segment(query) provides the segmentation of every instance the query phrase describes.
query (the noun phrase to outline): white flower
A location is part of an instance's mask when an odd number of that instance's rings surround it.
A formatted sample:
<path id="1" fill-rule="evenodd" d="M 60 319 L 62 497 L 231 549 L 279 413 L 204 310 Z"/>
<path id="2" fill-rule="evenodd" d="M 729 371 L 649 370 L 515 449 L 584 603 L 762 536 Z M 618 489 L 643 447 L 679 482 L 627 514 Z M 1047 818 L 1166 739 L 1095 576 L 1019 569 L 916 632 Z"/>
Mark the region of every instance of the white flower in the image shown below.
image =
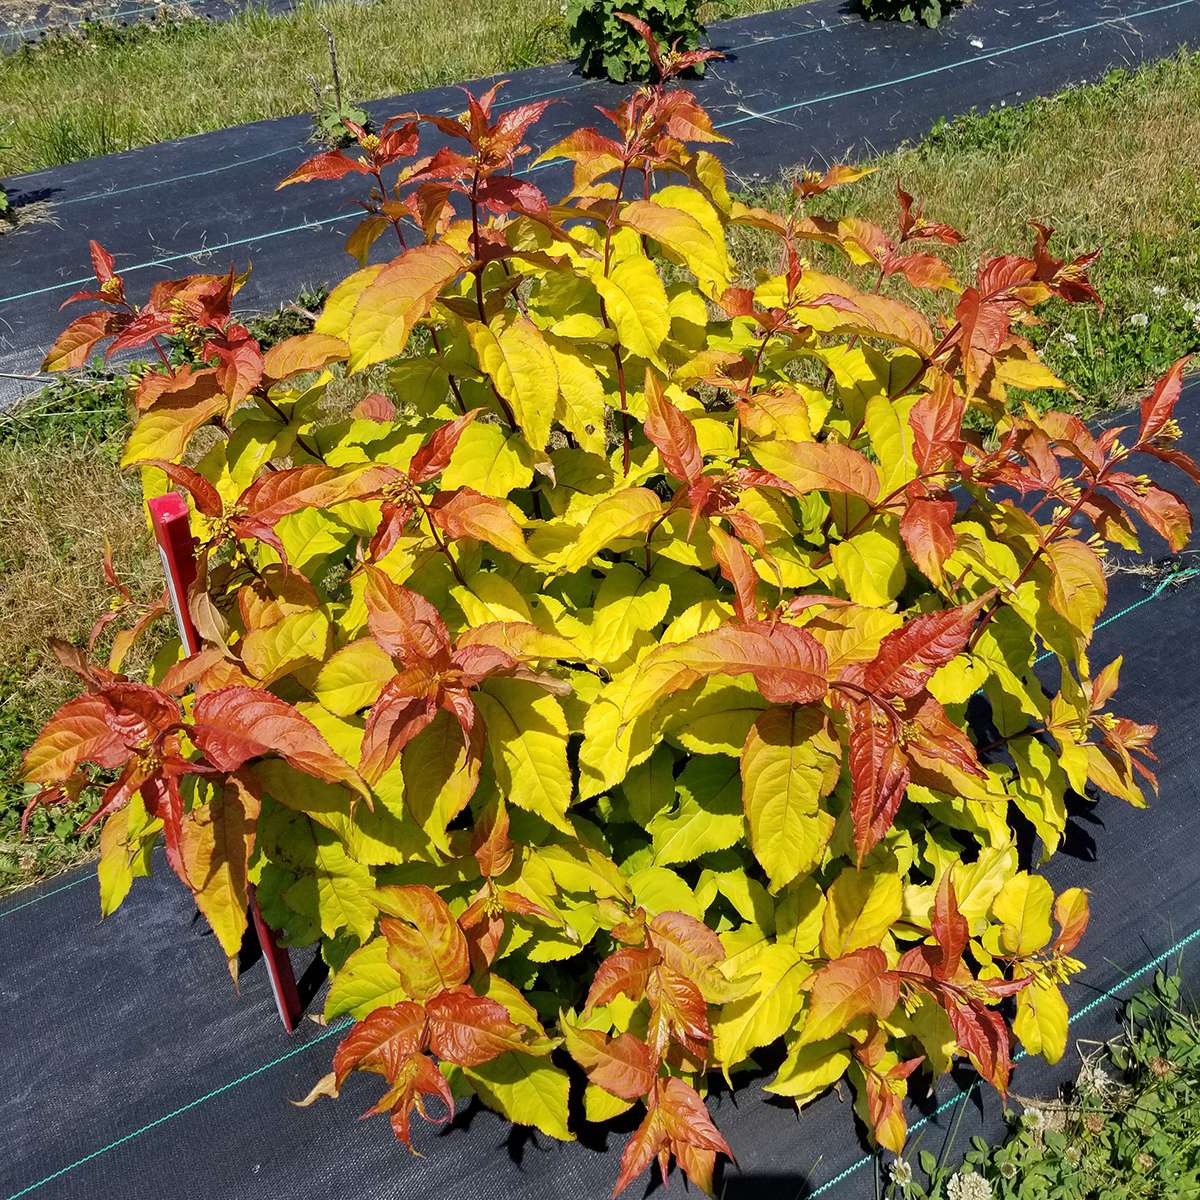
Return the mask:
<path id="1" fill-rule="evenodd" d="M 911 1165 L 903 1159 L 897 1158 L 889 1165 L 889 1173 L 893 1183 L 906 1193 L 913 1180 L 913 1173 Z"/>
<path id="2" fill-rule="evenodd" d="M 969 38 L 969 44 L 976 49 L 981 49 L 985 46 L 983 40 L 977 37 Z"/>
<path id="3" fill-rule="evenodd" d="M 1078 1081 L 1080 1090 L 1089 1091 L 1098 1095 L 1104 1095 L 1114 1087 L 1116 1082 L 1100 1063 L 1088 1060 L 1083 1066 Z"/>
<path id="4" fill-rule="evenodd" d="M 1155 298 L 1161 299 L 1167 296 L 1169 290 L 1165 285 L 1158 284 L 1151 286 L 1150 291 Z"/>
<path id="5" fill-rule="evenodd" d="M 1147 328 L 1149 321 L 1148 313 L 1134 313 L 1128 319 L 1128 324 L 1136 328 Z"/>
<path id="6" fill-rule="evenodd" d="M 1023 1113 L 1023 1122 L 1027 1130 L 1038 1135 L 1046 1129 L 1048 1122 L 1045 1112 L 1038 1108 L 1030 1108 Z"/>
<path id="7" fill-rule="evenodd" d="M 1186 299 L 1182 301 L 1182 307 L 1187 314 L 1193 316 L 1200 315 L 1200 299 Z"/>
<path id="8" fill-rule="evenodd" d="M 994 1194 L 990 1183 L 972 1170 L 965 1170 L 958 1173 L 950 1180 L 947 1190 L 948 1200 L 994 1200 Z"/>
<path id="9" fill-rule="evenodd" d="M 1078 342 L 1078 336 L 1070 331 L 1066 331 L 1061 334 L 1063 342 L 1072 347 L 1076 346 Z"/>

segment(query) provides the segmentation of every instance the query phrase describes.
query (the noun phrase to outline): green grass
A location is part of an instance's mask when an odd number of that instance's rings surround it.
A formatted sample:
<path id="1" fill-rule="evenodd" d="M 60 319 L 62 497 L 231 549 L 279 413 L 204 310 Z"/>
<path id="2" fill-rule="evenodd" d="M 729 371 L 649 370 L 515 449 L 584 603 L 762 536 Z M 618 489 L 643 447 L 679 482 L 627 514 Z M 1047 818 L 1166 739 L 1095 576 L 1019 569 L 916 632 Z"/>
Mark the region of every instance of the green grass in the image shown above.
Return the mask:
<path id="1" fill-rule="evenodd" d="M 1200 348 L 1200 54 L 1183 54 L 1133 73 L 1118 71 L 1099 84 L 1069 89 L 1055 97 L 941 124 L 920 144 L 875 161 L 876 173 L 852 186 L 829 192 L 811 211 L 831 215 L 860 215 L 894 228 L 896 180 L 925 204 L 929 218 L 950 223 L 967 236 L 963 245 L 945 254 L 960 280 L 970 282 L 980 255 L 1029 250 L 1033 236 L 1026 223 L 1033 218 L 1057 229 L 1050 247 L 1064 258 L 1102 247 L 1092 275 L 1107 305 L 1102 315 L 1090 306 L 1053 303 L 1038 311 L 1045 323 L 1031 332 L 1047 363 L 1076 393 L 1064 401 L 1084 415 L 1122 403 L 1180 356 Z M 747 265 L 767 264 L 775 250 L 768 237 L 750 231 L 739 238 L 740 257 Z M 756 199 L 777 205 L 787 203 L 782 187 Z M 1039 398 L 1063 406 L 1062 394 Z"/>
<path id="2" fill-rule="evenodd" d="M 1167 1200 L 1200 1196 L 1200 1016 L 1185 1002 L 1179 978 L 1158 973 L 1153 987 L 1138 994 L 1126 1006 L 1124 1036 L 1102 1046 L 1082 1042 L 1075 1048 L 1084 1058 L 1078 1078 L 1062 1098 L 1039 1101 L 1020 1098 L 1023 1114 L 1009 1113 L 1011 1135 L 995 1148 L 975 1137 L 962 1165 L 953 1170 L 940 1166 L 929 1151 L 917 1155 L 917 1161 L 891 1168 L 884 1194 L 890 1200 Z"/>
<path id="3" fill-rule="evenodd" d="M 330 74 L 325 28 L 335 36 L 345 98 L 364 101 L 524 68 L 570 56 L 558 0 L 331 0 L 325 3 L 305 2 L 289 14 L 274 16 L 253 8 L 223 23 L 173 18 L 127 27 L 97 25 L 0 58 L 0 175 L 14 174 L 266 118 L 313 111 L 313 82 L 327 84 Z M 703 6 L 708 20 L 789 6 L 790 0 L 718 0 Z"/>
<path id="4" fill-rule="evenodd" d="M 823 198 L 825 211 L 862 212 L 883 220 L 897 208 L 892 188 L 897 176 L 927 202 L 928 215 L 957 224 L 969 237 L 953 264 L 964 279 L 979 253 L 1028 246 L 1027 218 L 1036 217 L 1059 226 L 1059 250 L 1073 254 L 1102 243 L 1106 250 L 1094 274 L 1109 305 L 1101 317 L 1092 309 L 1047 305 L 1047 323 L 1034 332 L 1052 365 L 1076 392 L 1054 400 L 1083 413 L 1127 401 L 1173 358 L 1200 346 L 1194 303 L 1200 313 L 1200 55 L 1182 57 L 1049 100 L 941 126 L 921 144 L 879 161 L 875 175 Z M 32 842 L 17 842 L 14 827 L 26 794 L 13 778 L 21 751 L 49 712 L 74 689 L 52 664 L 45 646 L 50 635 L 81 639 L 108 598 L 98 573 L 104 535 L 111 537 L 119 568 L 144 595 L 159 585 L 156 558 L 144 528 L 135 481 L 120 478 L 115 466 L 126 428 L 121 381 L 102 376 L 61 385 L 0 418 L 0 611 L 13 615 L 0 624 L 0 890 L 47 874 L 78 857 L 73 815 L 36 815 Z M 303 330 L 319 295 L 304 295 L 297 305 L 254 326 L 267 342 Z M 771 243 L 747 230 L 739 234 L 734 250 L 746 270 L 770 263 Z M 363 372 L 341 388 L 347 406 L 376 381 Z M 1129 323 L 1136 313 L 1146 313 L 1146 327 Z"/>

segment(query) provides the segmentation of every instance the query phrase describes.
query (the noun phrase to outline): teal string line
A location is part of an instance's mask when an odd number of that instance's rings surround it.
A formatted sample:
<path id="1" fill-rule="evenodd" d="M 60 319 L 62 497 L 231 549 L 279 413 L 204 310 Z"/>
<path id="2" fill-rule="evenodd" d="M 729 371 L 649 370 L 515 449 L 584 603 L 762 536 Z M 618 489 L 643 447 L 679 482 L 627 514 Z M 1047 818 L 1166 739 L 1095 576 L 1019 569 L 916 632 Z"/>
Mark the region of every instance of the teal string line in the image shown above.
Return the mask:
<path id="1" fill-rule="evenodd" d="M 166 1113 L 59 1169 L 9 1196 L 5 1200 L 19 1200 L 76 1169 L 129 1142 L 173 1119 L 190 1111 L 281 1064 L 304 1053 L 313 1046 L 343 1031 L 354 1022 L 348 1019 L 328 1028 L 311 1040 L 208 1092 Z"/>
<path id="2" fill-rule="evenodd" d="M 728 129 L 750 122 L 769 120 L 784 113 L 885 89 L 957 69 L 999 58 L 1067 38 L 1138 20 L 1189 6 L 1198 0 L 1172 0 L 1172 2 L 1096 21 L 1006 47 L 1001 47 L 921 71 L 807 99 L 766 111 L 716 123 L 715 129 Z M 307 221 L 265 233 L 252 235 L 121 267 L 123 275 L 219 252 L 337 223 L 359 215 L 361 210 L 353 209 L 332 216 Z M 1 305 L 93 282 L 91 275 L 0 297 Z M 529 175 L 556 165 L 548 163 L 528 169 L 524 174 Z"/>

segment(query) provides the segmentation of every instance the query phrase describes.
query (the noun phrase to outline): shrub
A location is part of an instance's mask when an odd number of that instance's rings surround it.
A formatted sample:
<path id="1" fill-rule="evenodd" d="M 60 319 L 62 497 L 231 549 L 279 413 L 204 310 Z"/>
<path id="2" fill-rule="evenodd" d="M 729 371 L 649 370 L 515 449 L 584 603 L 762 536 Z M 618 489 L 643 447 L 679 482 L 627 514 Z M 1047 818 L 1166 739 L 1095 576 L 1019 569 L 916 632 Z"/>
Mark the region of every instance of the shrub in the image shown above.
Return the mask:
<path id="1" fill-rule="evenodd" d="M 917 21 L 931 28 L 936 28 L 944 17 L 957 6 L 954 0 L 859 0 L 861 11 L 868 20 L 887 19 L 885 20 Z"/>
<path id="2" fill-rule="evenodd" d="M 1061 994 L 1089 915 L 1081 888 L 1060 893 L 1018 861 L 1015 825 L 1032 824 L 1048 857 L 1064 835 L 1067 792 L 1093 785 L 1140 807 L 1154 729 L 1110 713 L 1121 660 L 1092 669 L 1087 644 L 1105 602 L 1104 547 L 1137 547 L 1136 517 L 1178 550 L 1191 532 L 1187 508 L 1128 464 L 1145 455 L 1200 475 L 1175 444 L 1179 363 L 1143 404 L 1138 429 L 1095 435 L 1068 413 L 1011 412 L 1010 391 L 1057 386 L 1021 332 L 1043 300 L 1094 301 L 1085 258 L 1060 262 L 1037 226 L 1032 254 L 988 258 L 962 287 L 934 251 L 961 239 L 899 191 L 899 229 L 819 215 L 821 194 L 862 174 L 844 166 L 798 180 L 791 211 L 781 215 L 734 201 L 708 145 L 721 140 L 690 94 L 667 85 L 686 60 L 666 60 L 663 82 L 638 91 L 612 114 L 613 133 L 576 129 L 541 157 L 571 163 L 574 183 L 559 205 L 511 170 L 545 102 L 494 112 L 495 88 L 457 117 L 395 118 L 351 153 L 328 151 L 302 164 L 283 184 L 362 175 L 373 189 L 348 247 L 362 262 L 380 236 L 398 238 L 398 256 L 354 271 L 332 291 L 313 329 L 263 351 L 231 313 L 237 273 L 157 283 L 138 309 L 103 249 L 94 250 L 97 308 L 70 325 L 47 356 L 51 368 L 173 335 L 196 360 L 145 377 L 124 459 L 154 493 L 173 484 L 189 494 L 200 563 L 187 605 L 204 647 L 183 659 L 176 642 L 141 683 L 59 645 L 87 689 L 54 716 L 27 755 L 24 772 L 45 805 L 102 785 L 101 909 L 119 905 L 159 837 L 234 966 L 252 881 L 264 913 L 293 945 L 318 942 L 333 974 L 324 1017 L 355 1019 L 314 1099 L 363 1069 L 388 1081 L 378 1108 L 407 1143 L 412 1113 L 474 1093 L 512 1120 L 567 1139 L 571 1061 L 586 1078 L 582 1111 L 594 1122 L 643 1105 L 616 1187 L 670 1156 L 705 1189 L 726 1146 L 701 1101 L 714 1069 L 729 1077 L 775 1042 L 786 1052 L 768 1090 L 803 1103 L 848 1074 L 872 1136 L 899 1150 L 908 1078 L 964 1057 L 1001 1090 L 1010 1076 L 1010 1032 L 1051 1060 L 1064 1052 L 1067 1009 Z M 778 238 L 780 268 L 744 287 L 731 277 L 726 234 L 748 224 Z M 344 413 L 329 409 L 330 381 L 372 367 L 391 382 Z M 802 255 L 816 241 L 845 256 L 845 275 L 819 274 Z M 1057 659 L 1062 682 L 1048 695 L 1032 671 L 1038 653 Z M 913 288 L 947 304 L 932 324 L 910 302 Z M 452 139 L 432 157 L 416 158 L 426 125 Z"/>
<path id="3" fill-rule="evenodd" d="M 582 72 L 589 76 L 604 76 L 616 82 L 647 80 L 657 75 L 656 62 L 659 53 L 653 38 L 684 52 L 696 51 L 704 34 L 704 26 L 699 22 L 699 0 L 565 0 L 564 7 L 568 36 Z M 702 62 L 695 62 L 692 69 L 702 69 Z M 653 37 L 644 36 L 647 29 Z"/>

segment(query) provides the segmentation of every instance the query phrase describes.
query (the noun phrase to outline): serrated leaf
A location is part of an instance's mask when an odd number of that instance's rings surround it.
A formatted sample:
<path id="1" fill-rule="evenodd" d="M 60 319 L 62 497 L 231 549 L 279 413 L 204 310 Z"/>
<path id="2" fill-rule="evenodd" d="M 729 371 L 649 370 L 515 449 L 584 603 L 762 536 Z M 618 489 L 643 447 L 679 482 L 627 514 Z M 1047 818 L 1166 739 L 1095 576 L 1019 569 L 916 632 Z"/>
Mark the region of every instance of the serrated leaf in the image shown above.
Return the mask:
<path id="1" fill-rule="evenodd" d="M 492 679 L 474 696 L 486 724 L 488 749 L 501 791 L 510 802 L 539 816 L 564 832 L 573 832 L 566 816 L 572 793 L 571 777 L 567 762 L 567 723 L 559 700 L 535 684 L 513 679 Z"/>
<path id="2" fill-rule="evenodd" d="M 742 794 L 751 847 L 767 875 L 773 892 L 779 890 L 804 873 L 811 871 L 819 862 L 835 825 L 832 815 L 822 810 L 819 801 L 831 791 L 837 780 L 841 762 L 840 745 L 827 729 L 825 718 L 816 709 L 774 707 L 761 712 L 747 737 L 741 760 Z"/>

